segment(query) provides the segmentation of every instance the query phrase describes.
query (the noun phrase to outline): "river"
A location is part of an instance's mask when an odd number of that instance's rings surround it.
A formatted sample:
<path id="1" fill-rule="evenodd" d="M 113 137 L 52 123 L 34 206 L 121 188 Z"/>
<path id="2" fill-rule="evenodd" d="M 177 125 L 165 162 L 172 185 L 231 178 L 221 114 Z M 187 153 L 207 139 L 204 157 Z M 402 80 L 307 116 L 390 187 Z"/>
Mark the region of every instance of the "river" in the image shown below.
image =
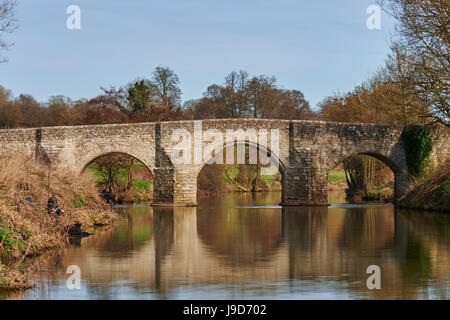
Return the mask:
<path id="1" fill-rule="evenodd" d="M 391 205 L 369 204 L 360 205 L 334 204 L 328 207 L 279 207 L 280 193 L 245 194 L 233 193 L 201 201 L 198 207 L 155 208 L 143 205 L 117 208 L 124 217 L 114 228 L 99 228 L 94 235 L 77 241 L 48 260 L 38 274 L 36 287 L 9 298 L 20 299 L 450 299 L 450 227 L 448 215 L 400 210 Z M 366 282 L 369 276 L 366 269 L 372 265 L 379 266 L 381 275 L 381 289 L 368 290 Z M 81 280 L 79 289 L 70 290 L 67 285 L 67 268 L 74 265 L 79 267 Z M 330 202 L 342 202 L 339 198 Z"/>

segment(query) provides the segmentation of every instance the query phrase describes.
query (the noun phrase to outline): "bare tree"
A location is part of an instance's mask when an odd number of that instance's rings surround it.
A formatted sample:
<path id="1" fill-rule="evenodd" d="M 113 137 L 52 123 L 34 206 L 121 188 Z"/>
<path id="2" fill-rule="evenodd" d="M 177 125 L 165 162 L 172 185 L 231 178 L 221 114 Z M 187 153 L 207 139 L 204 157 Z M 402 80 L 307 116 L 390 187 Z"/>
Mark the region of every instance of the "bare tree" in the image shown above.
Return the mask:
<path id="1" fill-rule="evenodd" d="M 161 105 L 173 109 L 180 106 L 181 96 L 181 91 L 179 88 L 179 79 L 177 75 L 170 68 L 166 67 L 162 67 L 158 66 L 153 73 L 152 82 L 154 88 L 159 96 Z"/>
<path id="2" fill-rule="evenodd" d="M 15 100 L 20 109 L 22 114 L 21 125 L 25 127 L 37 127 L 46 126 L 48 119 L 48 108 L 43 107 L 32 95 L 26 94 L 22 94 Z"/>
<path id="3" fill-rule="evenodd" d="M 405 51 L 408 55 L 414 57 L 414 68 L 415 72 L 414 85 L 420 90 L 419 95 L 430 103 L 430 115 L 434 120 L 449 126 L 450 122 L 450 40 L 449 34 L 450 24 L 450 7 L 447 0 L 379 0 L 380 5 L 399 22 L 397 29 L 399 37 L 396 41 Z"/>
<path id="4" fill-rule="evenodd" d="M 405 52 L 400 45 L 394 44 L 392 47 L 392 53 L 388 57 L 385 65 L 376 76 L 369 80 L 369 85 L 374 86 L 379 84 L 380 88 L 371 88 L 373 93 L 378 93 L 378 95 L 372 94 L 376 98 L 378 104 L 385 105 L 384 113 L 389 116 L 391 121 L 395 121 L 403 125 L 408 125 L 414 123 L 424 123 L 427 119 L 432 117 L 430 110 L 430 103 L 421 94 L 422 89 L 416 85 L 417 72 L 415 64 L 416 57 Z"/>
<path id="5" fill-rule="evenodd" d="M 308 115 L 312 112 L 310 108 L 309 102 L 305 99 L 304 95 L 301 91 L 297 90 L 279 90 L 279 102 L 269 115 L 273 118 L 290 119 L 288 120 L 302 119 L 307 113 Z"/>
<path id="6" fill-rule="evenodd" d="M 16 103 L 11 99 L 12 94 L 11 91 L 0 86 L 0 128 L 13 128 L 17 127 L 21 117 L 20 109 Z"/>
<path id="7" fill-rule="evenodd" d="M 253 118 L 266 118 L 267 111 L 273 109 L 276 102 L 276 95 L 277 91 L 276 84 L 277 80 L 274 76 L 270 77 L 265 75 L 259 75 L 261 76 L 254 77 L 248 81 L 246 90 L 249 104 L 248 110 Z"/>
<path id="8" fill-rule="evenodd" d="M 8 48 L 12 44 L 3 39 L 4 34 L 13 32 L 17 27 L 15 16 L 16 0 L 0 0 L 0 51 Z M 0 63 L 6 61 L 6 58 L 2 58 L 0 55 Z"/>
<path id="9" fill-rule="evenodd" d="M 230 118 L 239 118 L 246 109 L 247 107 L 247 98 L 245 93 L 248 80 L 248 72 L 241 70 L 238 72 L 234 71 L 227 75 L 225 79 L 225 86 L 223 89 L 223 95 L 225 99 L 224 104 L 225 102 L 226 108 Z"/>
<path id="10" fill-rule="evenodd" d="M 242 71 L 229 73 L 226 77 L 223 85 L 214 84 L 209 86 L 204 94 L 202 99 L 190 103 L 190 116 L 195 119 L 248 118 L 274 118 L 291 119 L 314 118 L 308 102 L 301 91 L 297 90 L 283 90 L 277 87 L 277 78 L 264 75 L 256 76 L 249 78 L 248 72 Z"/>

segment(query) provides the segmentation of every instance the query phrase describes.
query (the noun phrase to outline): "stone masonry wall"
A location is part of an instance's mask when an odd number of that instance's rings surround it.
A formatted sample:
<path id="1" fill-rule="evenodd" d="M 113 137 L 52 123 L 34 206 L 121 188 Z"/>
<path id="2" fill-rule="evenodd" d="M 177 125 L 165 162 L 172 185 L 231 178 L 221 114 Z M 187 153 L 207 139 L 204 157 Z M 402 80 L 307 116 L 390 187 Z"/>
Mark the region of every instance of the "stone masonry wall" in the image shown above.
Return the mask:
<path id="1" fill-rule="evenodd" d="M 236 143 L 245 143 L 260 147 L 265 151 L 269 151 L 273 160 L 277 160 L 282 177 L 282 204 L 287 205 L 308 205 L 327 204 L 328 183 L 327 178 L 329 171 L 349 156 L 360 154 L 370 155 L 382 161 L 392 169 L 396 178 L 395 186 L 397 199 L 404 197 L 412 187 L 412 182 L 409 178 L 401 133 L 403 128 L 399 127 L 367 124 L 339 123 L 314 121 L 260 120 L 250 119 L 226 119 L 222 120 L 180 121 L 153 123 L 58 127 L 50 127 L 35 129 L 0 130 L 0 155 L 9 155 L 21 153 L 31 156 L 44 156 L 55 166 L 66 167 L 81 173 L 88 163 L 102 155 L 114 152 L 124 153 L 133 156 L 142 162 L 151 170 L 154 177 L 154 205 L 197 205 L 197 177 L 212 155 L 211 150 L 221 150 Z M 441 164 L 449 161 L 448 129 L 444 129 L 443 134 L 436 135 L 436 147 L 433 153 L 433 163 Z M 259 138 L 258 134 L 267 133 L 267 140 Z M 233 141 L 226 141 L 227 135 L 234 137 Z M 181 146 L 180 142 L 187 137 L 188 142 Z M 224 140 L 215 139 L 217 132 Z M 185 155 L 190 161 L 180 161 Z"/>
<path id="2" fill-rule="evenodd" d="M 291 190 L 293 198 L 287 198 L 284 202 L 296 204 L 300 201 L 295 199 L 295 195 L 301 194 L 303 198 L 300 202 L 309 203 L 326 203 L 328 190 L 327 183 L 328 172 L 348 157 L 359 154 L 365 154 L 370 155 L 382 161 L 391 168 L 396 177 L 396 198 L 400 199 L 411 190 L 412 184 L 408 176 L 402 138 L 401 140 L 402 127 L 367 124 L 355 124 L 312 121 L 294 121 L 292 125 L 291 148 L 291 173 L 287 179 L 294 179 L 307 182 L 298 184 L 291 182 L 296 190 Z"/>

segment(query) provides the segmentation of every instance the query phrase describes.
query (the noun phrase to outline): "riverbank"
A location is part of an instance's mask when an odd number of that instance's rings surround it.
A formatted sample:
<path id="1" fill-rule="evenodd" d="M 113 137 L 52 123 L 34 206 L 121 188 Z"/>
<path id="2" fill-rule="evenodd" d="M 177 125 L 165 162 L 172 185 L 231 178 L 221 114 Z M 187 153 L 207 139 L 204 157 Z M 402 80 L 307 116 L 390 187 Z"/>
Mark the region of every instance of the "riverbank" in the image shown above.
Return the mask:
<path id="1" fill-rule="evenodd" d="M 427 176 L 418 180 L 415 187 L 405 199 L 399 203 L 400 207 L 411 209 L 415 209 L 450 213 L 450 181 L 449 176 L 450 168 L 450 164 L 447 165 L 434 170 L 426 175 Z"/>
<path id="2" fill-rule="evenodd" d="M 0 160 L 0 290 L 18 290 L 28 288 L 33 285 L 31 278 L 35 266 L 28 265 L 26 261 L 28 257 L 40 255 L 48 249 L 59 248 L 66 246 L 69 238 L 69 231 L 75 224 L 80 224 L 83 231 L 92 232 L 95 226 L 111 224 L 117 219 L 117 215 L 98 194 L 97 186 L 90 175 L 85 174 L 81 175 L 65 170 L 49 170 L 47 166 L 35 162 L 33 158 L 18 156 L 13 158 Z M 47 213 L 47 204 L 49 197 L 53 194 L 57 197 L 59 206 L 65 211 L 59 216 Z"/>
<path id="3" fill-rule="evenodd" d="M 360 199 L 352 199 L 358 201 L 375 201 L 392 202 L 394 198 L 394 181 L 389 181 L 387 183 L 373 187 L 373 189 L 368 192 L 367 196 Z M 345 193 L 345 192 L 348 187 L 346 180 L 345 173 L 344 169 L 335 169 L 329 172 L 328 179 L 328 189 L 329 191 Z"/>
<path id="4" fill-rule="evenodd" d="M 128 169 L 122 164 L 115 164 L 113 160 L 109 160 L 111 162 L 105 161 L 99 165 L 98 163 L 93 163 L 87 167 L 86 173 L 88 172 L 101 190 L 104 199 L 116 204 L 151 203 L 153 200 L 153 177 L 151 172 L 141 163 L 133 163 Z"/>

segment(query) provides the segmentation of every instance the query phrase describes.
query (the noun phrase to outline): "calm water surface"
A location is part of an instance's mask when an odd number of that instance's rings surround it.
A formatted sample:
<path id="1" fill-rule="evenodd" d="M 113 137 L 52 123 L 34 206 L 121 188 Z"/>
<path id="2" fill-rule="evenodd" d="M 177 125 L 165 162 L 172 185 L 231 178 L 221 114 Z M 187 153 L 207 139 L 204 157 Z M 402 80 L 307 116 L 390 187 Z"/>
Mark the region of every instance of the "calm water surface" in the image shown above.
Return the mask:
<path id="1" fill-rule="evenodd" d="M 449 217 L 445 215 L 398 210 L 390 205 L 354 205 L 336 204 L 329 207 L 279 207 L 280 193 L 252 194 L 239 194 L 235 193 L 201 201 L 200 207 L 182 208 L 154 208 L 146 206 L 118 208 L 125 217 L 115 228 L 97 230 L 95 235 L 81 241 L 48 258 L 43 271 L 39 272 L 36 287 L 12 298 L 31 299 L 398 299 L 450 299 L 450 230 Z M 371 265 L 378 265 L 381 269 L 381 290 L 368 290 L 366 284 L 367 277 L 366 268 Z M 81 290 L 68 290 L 66 268 L 71 265 L 81 267 Z M 333 202 L 342 202 L 339 198 Z"/>

